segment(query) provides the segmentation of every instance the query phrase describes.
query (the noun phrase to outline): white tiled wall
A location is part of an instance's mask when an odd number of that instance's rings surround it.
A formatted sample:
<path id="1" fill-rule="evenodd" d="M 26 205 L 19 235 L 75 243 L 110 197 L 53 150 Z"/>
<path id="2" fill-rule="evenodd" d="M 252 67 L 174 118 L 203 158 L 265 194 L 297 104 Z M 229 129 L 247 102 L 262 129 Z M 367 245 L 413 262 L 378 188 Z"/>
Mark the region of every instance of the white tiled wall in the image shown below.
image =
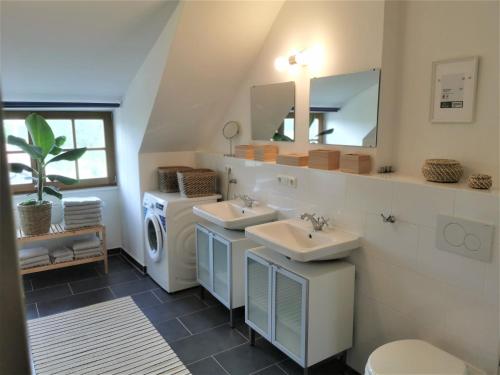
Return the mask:
<path id="1" fill-rule="evenodd" d="M 498 358 L 498 237 L 495 241 L 494 257 L 489 264 L 435 249 L 436 214 L 442 213 L 499 225 L 499 193 L 475 191 L 415 181 L 405 181 L 401 178 L 391 177 L 387 178 L 351 175 L 342 173 L 283 166 L 223 157 L 219 154 L 197 153 L 197 165 L 220 171 L 220 186 L 226 191 L 225 166 L 230 166 L 237 181 L 232 193 L 247 193 L 279 209 L 281 217 L 296 216 L 305 211 L 326 215 L 332 218 L 333 224 L 358 233 L 363 236 L 363 246 L 354 252 L 350 259 L 356 266 L 355 344 L 348 357 L 349 364 L 361 373 L 370 352 L 383 343 L 401 338 L 419 338 L 429 341 L 491 374 L 496 374 Z M 276 174 L 288 174 L 298 178 L 298 188 L 288 188 L 277 183 Z M 383 223 L 380 213 L 396 215 L 397 220 L 395 224 Z"/>

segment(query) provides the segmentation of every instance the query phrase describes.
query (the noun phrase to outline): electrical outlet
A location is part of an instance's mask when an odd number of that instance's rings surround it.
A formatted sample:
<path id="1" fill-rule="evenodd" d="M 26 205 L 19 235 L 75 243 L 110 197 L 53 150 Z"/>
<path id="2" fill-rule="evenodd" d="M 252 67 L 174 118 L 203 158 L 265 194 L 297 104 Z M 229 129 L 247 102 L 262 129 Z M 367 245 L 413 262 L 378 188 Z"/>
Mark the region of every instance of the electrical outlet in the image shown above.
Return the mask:
<path id="1" fill-rule="evenodd" d="M 277 179 L 279 184 L 287 186 L 291 188 L 296 188 L 297 186 L 297 178 L 293 176 L 279 174 L 278 176 L 277 174 Z"/>

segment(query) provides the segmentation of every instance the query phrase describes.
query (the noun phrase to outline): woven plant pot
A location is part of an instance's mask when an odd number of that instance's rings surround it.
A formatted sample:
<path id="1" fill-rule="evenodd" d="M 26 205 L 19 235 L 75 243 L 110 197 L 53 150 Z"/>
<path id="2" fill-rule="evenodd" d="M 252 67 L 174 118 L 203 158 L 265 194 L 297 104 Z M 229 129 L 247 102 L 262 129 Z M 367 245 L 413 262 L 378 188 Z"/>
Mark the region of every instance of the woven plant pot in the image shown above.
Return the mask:
<path id="1" fill-rule="evenodd" d="M 177 174 L 180 192 L 183 197 L 193 198 L 194 197 L 200 197 L 214 195 L 216 192 L 216 180 L 217 174 L 213 170 L 207 169 L 193 169 L 189 171 L 177 172 Z"/>
<path id="2" fill-rule="evenodd" d="M 474 174 L 476 175 L 471 175 L 468 179 L 468 183 L 469 187 L 476 189 L 490 189 L 492 185 L 492 178 L 490 175 L 482 174 Z"/>
<path id="3" fill-rule="evenodd" d="M 179 188 L 177 174 L 178 171 L 188 171 L 193 169 L 191 167 L 183 166 L 168 166 L 164 167 L 158 167 L 158 184 L 160 192 L 172 193 L 179 192 Z"/>
<path id="4" fill-rule="evenodd" d="M 422 168 L 422 172 L 424 176 L 427 181 L 435 182 L 448 183 L 455 183 L 459 181 L 463 174 L 463 168 L 459 162 L 455 160 L 449 159 L 427 159 L 424 164 Z"/>
<path id="5" fill-rule="evenodd" d="M 40 204 L 32 205 L 27 205 L 19 204 L 17 205 L 20 221 L 20 225 L 22 232 L 26 235 L 38 235 L 48 233 L 50 230 L 51 221 L 52 203 L 45 201 Z"/>

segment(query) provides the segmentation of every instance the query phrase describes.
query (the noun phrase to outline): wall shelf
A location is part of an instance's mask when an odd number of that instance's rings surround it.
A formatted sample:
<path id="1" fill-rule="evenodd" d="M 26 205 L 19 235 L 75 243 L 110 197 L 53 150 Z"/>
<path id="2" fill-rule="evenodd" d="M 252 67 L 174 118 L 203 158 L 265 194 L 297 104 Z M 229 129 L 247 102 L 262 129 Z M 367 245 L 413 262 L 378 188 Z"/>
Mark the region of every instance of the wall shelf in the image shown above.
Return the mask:
<path id="1" fill-rule="evenodd" d="M 227 160 L 232 160 L 240 162 L 246 165 L 251 165 L 258 166 L 265 165 L 295 169 L 315 171 L 315 173 L 334 174 L 339 174 L 361 178 L 375 179 L 393 182 L 405 183 L 441 189 L 460 191 L 467 191 L 473 193 L 500 196 L 500 191 L 498 187 L 494 187 L 488 190 L 475 189 L 468 187 L 465 176 L 460 183 L 440 183 L 427 181 L 422 177 L 407 175 L 403 175 L 396 172 L 395 173 L 381 174 L 377 173 L 363 174 L 356 174 L 344 172 L 337 170 L 326 170 L 311 168 L 304 166 L 303 167 L 278 164 L 275 162 L 266 162 L 254 160 L 249 160 L 232 157 L 224 156 L 218 153 L 202 152 L 197 153 L 212 155 L 221 157 Z"/>

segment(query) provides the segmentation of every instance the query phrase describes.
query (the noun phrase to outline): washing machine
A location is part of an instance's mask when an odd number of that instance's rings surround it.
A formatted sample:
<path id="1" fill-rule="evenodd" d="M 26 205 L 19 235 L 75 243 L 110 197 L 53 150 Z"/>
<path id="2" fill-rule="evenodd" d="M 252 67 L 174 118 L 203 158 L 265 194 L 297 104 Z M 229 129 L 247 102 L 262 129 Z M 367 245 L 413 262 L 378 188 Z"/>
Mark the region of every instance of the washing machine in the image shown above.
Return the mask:
<path id="1" fill-rule="evenodd" d="M 189 288 L 198 285 L 196 278 L 195 224 L 197 220 L 192 211 L 192 207 L 197 204 L 215 202 L 219 199 L 221 195 L 195 198 L 187 198 L 181 197 L 180 193 L 165 193 L 153 191 L 144 193 L 143 202 L 144 225 L 146 260 L 147 272 L 152 279 L 168 292 L 173 292 Z"/>

